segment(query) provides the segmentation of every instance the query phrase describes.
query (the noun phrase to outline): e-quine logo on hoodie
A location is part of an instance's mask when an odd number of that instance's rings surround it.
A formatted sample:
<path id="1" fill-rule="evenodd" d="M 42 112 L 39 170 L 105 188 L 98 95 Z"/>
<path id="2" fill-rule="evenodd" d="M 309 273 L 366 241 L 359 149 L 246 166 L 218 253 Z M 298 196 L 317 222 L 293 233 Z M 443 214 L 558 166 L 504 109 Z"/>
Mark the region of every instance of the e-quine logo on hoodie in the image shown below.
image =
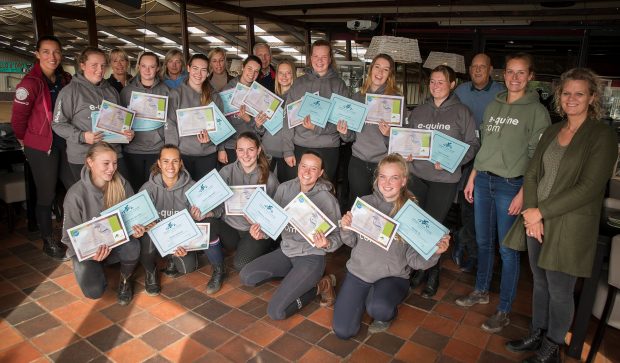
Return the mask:
<path id="1" fill-rule="evenodd" d="M 486 131 L 491 133 L 498 132 L 500 131 L 501 127 L 500 125 L 504 125 L 517 126 L 519 123 L 519 119 L 510 117 L 493 117 L 491 116 L 487 125 L 486 126 Z"/>

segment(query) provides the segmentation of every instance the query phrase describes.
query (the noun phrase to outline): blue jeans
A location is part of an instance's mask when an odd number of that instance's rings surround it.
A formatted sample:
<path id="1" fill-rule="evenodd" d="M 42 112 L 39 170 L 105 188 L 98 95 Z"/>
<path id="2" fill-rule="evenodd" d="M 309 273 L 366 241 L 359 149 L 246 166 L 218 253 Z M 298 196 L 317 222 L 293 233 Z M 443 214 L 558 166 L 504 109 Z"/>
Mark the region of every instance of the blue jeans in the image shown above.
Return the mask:
<path id="1" fill-rule="evenodd" d="M 478 250 L 478 266 L 475 289 L 486 292 L 489 288 L 492 279 L 495 250 L 494 240 L 496 230 L 500 245 L 500 252 L 502 263 L 499 311 L 509 312 L 515 297 L 519 275 L 520 263 L 520 255 L 518 251 L 503 246 L 501 242 L 515 221 L 516 216 L 508 215 L 508 209 L 512 200 L 521 188 L 524 178 L 505 178 L 494 176 L 484 172 L 478 172 L 474 186 L 474 205 L 475 225 Z"/>

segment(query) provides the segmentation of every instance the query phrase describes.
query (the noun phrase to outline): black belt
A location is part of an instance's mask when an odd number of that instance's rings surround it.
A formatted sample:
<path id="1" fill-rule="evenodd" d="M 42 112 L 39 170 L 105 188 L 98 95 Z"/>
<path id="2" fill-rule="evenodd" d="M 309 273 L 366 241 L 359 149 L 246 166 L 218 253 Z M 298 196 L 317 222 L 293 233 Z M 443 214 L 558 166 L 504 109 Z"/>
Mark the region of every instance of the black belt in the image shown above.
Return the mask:
<path id="1" fill-rule="evenodd" d="M 488 171 L 481 171 L 484 173 L 490 176 L 497 177 L 497 178 L 501 178 L 509 180 L 517 180 L 523 178 L 523 176 L 520 176 L 509 178 L 504 177 Z"/>

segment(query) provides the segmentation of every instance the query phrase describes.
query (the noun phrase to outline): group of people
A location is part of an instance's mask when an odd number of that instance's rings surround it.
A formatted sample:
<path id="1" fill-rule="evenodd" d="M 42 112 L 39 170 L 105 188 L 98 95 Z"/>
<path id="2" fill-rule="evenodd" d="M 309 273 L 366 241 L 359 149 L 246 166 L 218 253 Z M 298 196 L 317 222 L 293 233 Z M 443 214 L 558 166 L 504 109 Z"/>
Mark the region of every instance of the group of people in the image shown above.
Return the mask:
<path id="1" fill-rule="evenodd" d="M 509 324 L 509 313 L 518 288 L 520 251 L 527 249 L 534 278 L 533 318 L 530 336 L 507 344 L 508 350 L 537 352 L 529 361 L 556 361 L 573 315 L 572 294 L 576 278 L 590 275 L 600 204 L 617 155 L 615 134 L 601 122 L 601 93 L 599 77 L 588 69 L 573 69 L 562 75 L 555 97 L 556 108 L 564 120 L 551 126 L 549 115 L 527 83 L 534 78 L 533 57 L 522 52 L 505 57 L 504 85 L 491 80 L 492 62 L 486 54 L 476 54 L 468 71 L 472 79 L 456 88 L 456 73 L 445 64 L 431 70 L 428 82 L 429 100 L 403 115 L 403 127 L 440 131 L 470 146 L 459 167 L 452 173 L 435 164 L 388 153 L 390 124 L 365 124 L 360 132 L 350 131 L 344 121 L 319 127 L 306 115 L 302 124 L 289 130 L 287 122 L 275 136 L 265 130 L 266 113 L 251 116 L 244 106 L 227 118 L 237 133 L 216 146 L 206 130 L 194 136 L 178 136 L 177 109 L 213 104 L 222 109 L 219 92 L 258 81 L 290 104 L 310 92 L 328 98 L 334 93 L 363 102 L 366 94 L 399 95 L 393 58 L 383 53 L 374 57 L 360 91 L 352 95 L 337 71 L 331 43 L 320 39 L 312 44 L 306 73 L 297 79 L 295 65 L 287 60 L 272 67 L 269 45 L 260 42 L 243 62 L 242 74 L 234 78 L 226 70 L 226 51 L 216 47 L 208 55 L 193 54 L 185 66 L 182 52 L 171 50 L 161 65 L 157 55 L 146 51 L 138 56 L 134 78 L 127 73 L 128 59 L 122 52 L 107 55 L 98 48 L 87 47 L 78 58 L 79 71 L 72 77 L 61 69 L 61 43 L 53 36 L 40 37 L 36 49 L 37 62 L 17 88 L 11 121 L 32 168 L 37 190 L 37 219 L 47 255 L 60 259 L 72 256 L 75 276 L 86 297 L 99 298 L 107 287 L 102 261 L 122 263 L 118 303 L 129 304 L 133 294 L 131 278 L 139 261 L 144 266 L 146 294 L 155 295 L 161 291 L 157 267 L 159 258 L 165 258 L 167 275 L 187 274 L 198 268 L 198 254 L 179 247 L 171 256 L 160 256 L 146 232 L 151 226 L 134 226 L 130 242 L 112 250 L 103 245 L 92 259 L 80 262 L 74 255 L 66 230 L 89 220 L 139 190 L 147 191 L 162 219 L 186 208 L 194 220 L 211 223 L 210 247 L 205 252 L 213 268 L 206 293 L 218 292 L 225 280 L 224 250 L 234 254 L 233 263 L 244 285 L 255 286 L 273 279 L 283 279 L 267 306 L 271 319 L 286 319 L 320 294 L 322 306 L 334 305 L 333 330 L 343 340 L 358 334 L 364 310 L 374 319 L 370 332 L 387 330 L 411 287 L 426 283 L 421 295 L 431 299 L 439 289 L 440 255 L 448 249 L 451 237 L 447 235 L 437 242 L 437 252 L 428 261 L 399 237 L 386 251 L 351 230 L 352 214 L 342 212 L 333 191 L 342 142 L 352 143 L 352 156 L 347 169 L 351 202 L 358 196 L 385 215 L 394 216 L 408 199 L 414 201 L 438 222 L 443 223 L 455 198 L 460 201 L 463 227 L 454 234 L 453 260 L 465 271 L 476 271 L 475 291 L 455 301 L 462 307 L 488 303 L 497 242 L 502 260 L 500 298 L 496 313 L 481 325 L 484 330 L 496 333 Z M 267 194 L 283 207 L 302 191 L 339 227 L 327 235 L 315 233 L 313 246 L 290 224 L 275 242 L 244 217 L 225 215 L 223 205 L 203 215 L 185 196 L 185 191 L 215 168 L 229 186 L 265 184 Z M 126 107 L 133 91 L 168 96 L 167 122 L 125 133 L 128 145 L 104 143 L 102 132 L 92 132 L 92 115 L 104 99 Z M 334 292 L 335 276 L 325 274 L 326 255 L 344 244 L 352 248 L 346 275 L 337 297 Z M 52 238 L 51 209 L 59 177 L 68 190 L 64 200 L 63 246 Z M 109 61 L 113 69 L 109 80 L 103 80 Z"/>

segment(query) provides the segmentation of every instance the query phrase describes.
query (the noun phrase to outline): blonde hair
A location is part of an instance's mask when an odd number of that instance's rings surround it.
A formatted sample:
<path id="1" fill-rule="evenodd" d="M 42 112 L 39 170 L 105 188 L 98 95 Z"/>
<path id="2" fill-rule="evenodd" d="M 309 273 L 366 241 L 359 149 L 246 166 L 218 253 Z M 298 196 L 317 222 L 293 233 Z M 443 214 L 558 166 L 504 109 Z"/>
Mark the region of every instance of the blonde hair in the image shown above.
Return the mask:
<path id="1" fill-rule="evenodd" d="M 397 86 L 396 87 L 395 63 L 392 57 L 384 53 L 380 53 L 374 57 L 370 66 L 368 74 L 359 92 L 363 95 L 367 93 L 372 83 L 372 70 L 378 59 L 383 59 L 389 62 L 390 66 L 390 71 L 388 77 L 386 81 L 386 85 L 384 93 L 386 95 L 401 95 L 401 93 Z"/>
<path id="2" fill-rule="evenodd" d="M 119 57 L 123 59 L 127 62 L 127 65 L 125 71 L 126 74 L 129 74 L 130 68 L 130 62 L 128 54 L 122 49 L 120 48 L 115 48 L 111 50 L 110 51 L 108 57 L 110 63 L 112 63 L 115 59 Z"/>
<path id="3" fill-rule="evenodd" d="M 106 183 L 103 188 L 103 198 L 104 204 L 103 208 L 107 209 L 126 199 L 126 193 L 123 181 L 117 169 L 113 174 L 112 180 Z M 116 151 L 109 143 L 101 141 L 91 146 L 87 152 L 86 159 L 93 160 L 97 154 L 110 151 L 116 155 Z M 87 162 L 86 166 L 90 169 Z"/>
<path id="4" fill-rule="evenodd" d="M 160 62 L 159 58 L 155 53 L 148 51 L 144 51 L 139 54 L 137 60 L 135 67 L 135 71 L 138 76 L 140 73 L 140 64 L 143 57 L 147 56 L 153 57 L 156 61 L 158 69 L 160 66 Z"/>
<path id="5" fill-rule="evenodd" d="M 278 65 L 276 69 L 275 93 L 280 96 L 282 95 L 282 88 L 280 84 L 277 80 L 277 73 L 281 65 L 285 64 L 291 66 L 292 78 L 291 87 L 294 82 L 296 78 L 296 68 L 293 62 L 285 59 L 281 61 Z"/>
<path id="6" fill-rule="evenodd" d="M 160 73 L 160 78 L 163 80 L 167 74 L 167 65 L 172 59 L 174 57 L 178 55 L 180 57 L 182 64 L 182 68 L 181 66 L 182 71 L 182 73 L 185 68 L 185 61 L 183 55 L 183 54 L 180 50 L 176 49 L 170 49 L 166 54 L 164 58 L 163 65 L 161 68 Z"/>
<path id="7" fill-rule="evenodd" d="M 403 157 L 400 154 L 392 153 L 383 158 L 379 163 L 375 171 L 375 176 L 373 184 L 375 188 L 377 188 L 377 184 L 379 172 L 382 167 L 388 164 L 395 164 L 401 171 L 403 177 L 407 181 L 408 172 L 408 168 L 407 163 Z M 403 206 L 407 200 L 411 200 L 417 203 L 417 200 L 413 194 L 409 191 L 407 187 L 407 183 L 405 182 L 404 186 L 401 187 L 398 198 L 394 203 L 394 206 L 389 215 L 394 216 Z"/>
<path id="8" fill-rule="evenodd" d="M 569 81 L 581 80 L 586 82 L 588 86 L 588 93 L 594 98 L 588 108 L 587 117 L 598 121 L 603 117 L 604 111 L 601 100 L 601 96 L 603 93 L 603 85 L 599 76 L 591 70 L 587 68 L 574 68 L 567 71 L 560 76 L 560 81 L 555 90 L 554 97 L 554 101 L 557 111 L 560 116 L 564 117 L 567 115 L 561 106 L 561 95 L 566 84 Z"/>

